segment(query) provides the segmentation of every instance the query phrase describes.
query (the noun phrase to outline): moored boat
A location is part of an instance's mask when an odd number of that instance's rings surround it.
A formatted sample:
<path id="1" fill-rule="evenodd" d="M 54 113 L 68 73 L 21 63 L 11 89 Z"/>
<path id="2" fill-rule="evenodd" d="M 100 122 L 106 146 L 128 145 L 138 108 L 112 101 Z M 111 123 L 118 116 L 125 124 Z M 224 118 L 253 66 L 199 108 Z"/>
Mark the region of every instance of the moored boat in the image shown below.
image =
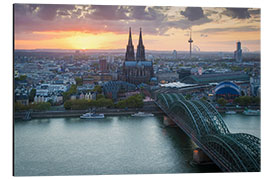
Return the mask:
<path id="1" fill-rule="evenodd" d="M 248 109 L 244 111 L 243 114 L 249 116 L 259 116 L 260 114 L 260 110 L 254 110 Z"/>
<path id="2" fill-rule="evenodd" d="M 82 119 L 100 119 L 105 118 L 104 114 L 100 114 L 90 113 L 86 113 L 81 116 L 79 117 Z"/>
<path id="3" fill-rule="evenodd" d="M 137 117 L 152 117 L 155 115 L 151 113 L 139 112 L 137 113 L 135 113 L 130 116 Z"/>
<path id="4" fill-rule="evenodd" d="M 236 112 L 234 111 L 226 111 L 225 114 L 232 115 L 236 114 Z"/>

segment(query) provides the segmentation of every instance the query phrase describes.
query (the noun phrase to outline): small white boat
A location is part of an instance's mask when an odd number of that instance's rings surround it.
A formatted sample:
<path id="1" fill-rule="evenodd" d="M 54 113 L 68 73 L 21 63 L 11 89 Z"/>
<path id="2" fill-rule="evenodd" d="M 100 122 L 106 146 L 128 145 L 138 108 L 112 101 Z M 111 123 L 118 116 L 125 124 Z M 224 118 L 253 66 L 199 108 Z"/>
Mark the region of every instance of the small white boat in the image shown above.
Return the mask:
<path id="1" fill-rule="evenodd" d="M 244 111 L 243 114 L 249 116 L 259 116 L 260 114 L 260 110 L 252 110 L 248 109 Z"/>
<path id="2" fill-rule="evenodd" d="M 152 117 L 155 115 L 151 113 L 139 112 L 137 113 L 135 113 L 130 116 L 137 117 Z"/>
<path id="3" fill-rule="evenodd" d="M 226 111 L 225 114 L 232 115 L 236 114 L 236 112 L 234 111 Z"/>
<path id="4" fill-rule="evenodd" d="M 105 118 L 104 114 L 100 114 L 90 113 L 86 113 L 81 116 L 79 117 L 82 119 L 100 119 Z"/>

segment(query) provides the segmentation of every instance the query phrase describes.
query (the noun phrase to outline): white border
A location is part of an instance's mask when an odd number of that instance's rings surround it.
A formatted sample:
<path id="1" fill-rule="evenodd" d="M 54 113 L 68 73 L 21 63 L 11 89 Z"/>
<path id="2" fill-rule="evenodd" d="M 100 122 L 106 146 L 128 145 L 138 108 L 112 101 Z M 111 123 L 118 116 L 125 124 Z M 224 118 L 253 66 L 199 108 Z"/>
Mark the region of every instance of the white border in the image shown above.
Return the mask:
<path id="1" fill-rule="evenodd" d="M 1 60 L 0 58 L 1 66 L 1 102 L 0 135 L 1 148 L 0 155 L 0 175 L 1 179 L 13 179 L 12 174 L 12 110 L 12 58 L 12 3 L 27 3 L 68 4 L 92 4 L 127 5 L 144 5 L 167 6 L 191 6 L 214 7 L 253 7 L 262 8 L 261 12 L 262 22 L 261 54 L 262 64 L 262 111 L 262 169 L 262 173 L 240 173 L 206 174 L 180 174 L 158 175 L 123 175 L 87 176 L 60 176 L 48 177 L 51 179 L 103 179 L 136 179 L 140 178 L 147 179 L 151 178 L 164 179 L 177 179 L 181 178 L 186 179 L 229 179 L 233 178 L 250 179 L 268 179 L 269 155 L 269 130 L 270 126 L 269 123 L 270 119 L 267 115 L 269 100 L 269 75 L 268 71 L 270 58 L 269 55 L 269 48 L 268 43 L 270 30 L 269 26 L 269 14 L 270 10 L 268 5 L 267 0 L 225 0 L 206 0 L 208 1 L 200 0 L 173 1 L 157 0 L 152 0 L 148 1 L 142 0 L 134 0 L 130 1 L 122 0 L 90 0 L 49 0 L 43 1 L 39 0 L 33 1 L 11 0 L 1 2 L 1 29 Z M 20 177 L 20 179 L 30 179 L 49 178 L 45 176 L 46 177 Z"/>

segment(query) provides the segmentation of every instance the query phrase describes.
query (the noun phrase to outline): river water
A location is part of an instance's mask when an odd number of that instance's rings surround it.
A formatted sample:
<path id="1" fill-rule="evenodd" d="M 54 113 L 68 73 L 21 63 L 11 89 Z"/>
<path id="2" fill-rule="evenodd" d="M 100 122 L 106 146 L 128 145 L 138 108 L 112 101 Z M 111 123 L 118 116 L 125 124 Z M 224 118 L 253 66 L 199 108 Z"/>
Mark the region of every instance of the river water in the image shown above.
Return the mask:
<path id="1" fill-rule="evenodd" d="M 214 166 L 204 167 L 197 166 L 190 164 L 192 157 L 192 152 L 196 145 L 178 128 L 163 127 L 163 116 L 145 117 L 116 116 L 98 120 L 84 120 L 77 118 L 62 118 L 34 119 L 30 121 L 24 121 L 16 120 L 14 126 L 14 174 L 17 176 L 35 176 L 58 175 L 88 175 L 111 174 L 154 174 L 177 173 L 218 172 L 218 168 Z M 228 115 L 224 115 L 224 119 L 231 132 L 245 132 L 260 137 L 260 117 L 256 116 Z"/>

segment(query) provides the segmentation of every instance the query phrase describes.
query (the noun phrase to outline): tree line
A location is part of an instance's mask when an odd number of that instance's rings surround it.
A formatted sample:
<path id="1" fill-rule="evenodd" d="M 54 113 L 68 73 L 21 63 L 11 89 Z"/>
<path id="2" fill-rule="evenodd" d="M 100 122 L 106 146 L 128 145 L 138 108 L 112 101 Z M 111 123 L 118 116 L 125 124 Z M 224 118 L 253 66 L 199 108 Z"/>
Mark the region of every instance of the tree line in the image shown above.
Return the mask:
<path id="1" fill-rule="evenodd" d="M 260 97 L 244 96 L 240 96 L 236 98 L 235 98 L 233 102 L 234 104 L 242 106 L 248 106 L 252 105 L 259 106 L 260 104 Z M 219 98 L 217 101 L 218 104 L 222 106 L 224 106 L 228 103 L 226 99 L 222 98 Z"/>
<path id="2" fill-rule="evenodd" d="M 38 111 L 42 111 L 49 110 L 51 108 L 51 104 L 48 102 L 35 103 L 27 105 L 24 105 L 18 102 L 17 101 L 14 105 L 15 111 L 26 111 L 32 109 L 30 110 Z"/>
<path id="3" fill-rule="evenodd" d="M 68 110 L 84 110 L 92 108 L 99 108 L 103 107 L 110 108 L 122 108 L 120 109 L 129 108 L 139 108 L 143 106 L 143 97 L 140 95 L 136 95 L 128 97 L 127 99 L 121 100 L 116 103 L 114 103 L 112 99 L 106 98 L 102 95 L 99 94 L 96 100 L 86 100 L 82 99 L 78 100 L 67 100 L 64 104 L 64 108 Z"/>

